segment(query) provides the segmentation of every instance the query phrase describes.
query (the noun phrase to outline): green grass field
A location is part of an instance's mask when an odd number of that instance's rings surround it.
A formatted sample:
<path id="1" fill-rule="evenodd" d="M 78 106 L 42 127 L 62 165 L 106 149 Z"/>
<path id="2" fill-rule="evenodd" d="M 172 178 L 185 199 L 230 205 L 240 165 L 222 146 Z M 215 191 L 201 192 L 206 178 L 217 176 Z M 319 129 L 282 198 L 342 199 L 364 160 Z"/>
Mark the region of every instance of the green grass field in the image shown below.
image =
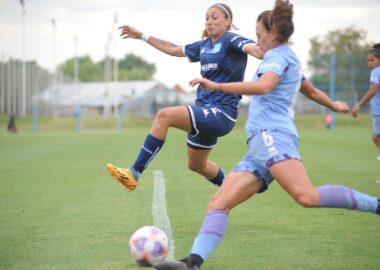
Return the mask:
<path id="1" fill-rule="evenodd" d="M 127 122 L 124 132 L 118 132 L 107 123 L 108 131 L 96 124 L 96 129 L 84 128 L 80 134 L 74 132 L 74 125 L 69 118 L 62 124 L 46 118 L 41 122 L 37 133 L 31 133 L 30 119 L 18 119 L 20 133 L 10 135 L 4 130 L 6 118 L 0 116 L 0 269 L 117 269 L 140 270 L 128 255 L 128 241 L 131 234 L 139 227 L 152 224 L 152 210 L 153 170 L 162 170 L 165 176 L 167 205 L 175 243 L 175 256 L 180 259 L 186 255 L 201 224 L 209 199 L 217 189 L 187 168 L 185 133 L 172 130 L 164 147 L 143 176 L 137 189 L 131 194 L 108 176 L 104 166 L 109 162 L 127 166 L 133 161 L 149 128 L 149 121 Z M 210 270 L 295 269 L 380 269 L 380 217 L 372 214 L 336 209 L 304 209 L 295 202 L 274 182 L 266 193 L 255 196 L 235 209 L 230 216 L 226 237 L 202 268 Z M 310 177 L 315 185 L 336 184 L 347 186 L 380 197 L 380 185 L 374 183 L 380 179 L 380 161 L 375 159 L 380 153 L 372 144 L 370 118 L 366 115 L 356 122 L 348 116 L 338 118 L 336 130 L 327 131 L 322 126 L 321 116 L 305 116 L 297 118 L 301 138 L 300 151 Z M 244 126 L 240 122 L 236 129 L 221 140 L 210 156 L 228 172 L 246 151 Z"/>

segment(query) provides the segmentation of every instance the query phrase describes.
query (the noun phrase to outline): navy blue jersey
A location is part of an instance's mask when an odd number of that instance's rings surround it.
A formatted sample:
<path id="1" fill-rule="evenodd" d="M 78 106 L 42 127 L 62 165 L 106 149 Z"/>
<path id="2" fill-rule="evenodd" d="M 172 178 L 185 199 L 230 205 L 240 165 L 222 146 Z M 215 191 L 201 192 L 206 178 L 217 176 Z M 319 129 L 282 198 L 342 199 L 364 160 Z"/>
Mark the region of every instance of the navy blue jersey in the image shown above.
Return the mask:
<path id="1" fill-rule="evenodd" d="M 211 38 L 209 38 L 189 44 L 184 47 L 184 53 L 192 63 L 200 61 L 201 65 L 201 73 L 202 77 L 213 81 L 222 83 L 243 81 L 247 60 L 247 56 L 243 50 L 246 45 L 251 44 L 255 44 L 255 42 L 231 32 L 226 32 L 220 39 L 213 43 Z M 196 103 L 197 106 L 212 106 L 220 109 L 231 117 L 236 118 L 238 105 L 242 95 L 230 94 L 217 91 L 209 91 L 198 87 Z"/>

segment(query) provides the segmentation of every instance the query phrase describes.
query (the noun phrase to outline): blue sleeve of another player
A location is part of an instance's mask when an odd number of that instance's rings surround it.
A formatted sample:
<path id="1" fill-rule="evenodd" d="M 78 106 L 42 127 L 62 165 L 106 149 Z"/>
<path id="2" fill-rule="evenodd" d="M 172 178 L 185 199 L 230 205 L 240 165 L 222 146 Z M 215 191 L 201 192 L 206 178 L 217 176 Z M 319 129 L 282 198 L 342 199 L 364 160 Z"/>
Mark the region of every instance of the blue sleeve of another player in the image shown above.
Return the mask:
<path id="1" fill-rule="evenodd" d="M 190 62 L 199 62 L 200 60 L 200 52 L 201 42 L 203 41 L 198 41 L 191 44 L 185 45 L 184 50 L 184 54 L 186 55 Z"/>
<path id="2" fill-rule="evenodd" d="M 244 50 L 243 50 L 245 46 L 250 44 L 254 45 L 256 44 L 253 40 L 245 38 L 245 37 L 235 34 L 231 33 L 230 42 L 230 46 L 235 49 L 244 52 Z"/>
<path id="3" fill-rule="evenodd" d="M 288 64 L 285 58 L 278 54 L 268 54 L 270 55 L 265 55 L 263 61 L 259 67 L 258 70 L 257 74 L 260 76 L 265 73 L 268 72 L 272 72 L 276 73 L 279 77 L 281 77 L 286 69 Z"/>
<path id="4" fill-rule="evenodd" d="M 374 69 L 373 69 L 370 74 L 370 81 L 368 82 L 375 84 L 379 84 L 380 80 L 380 69 L 379 67 Z"/>

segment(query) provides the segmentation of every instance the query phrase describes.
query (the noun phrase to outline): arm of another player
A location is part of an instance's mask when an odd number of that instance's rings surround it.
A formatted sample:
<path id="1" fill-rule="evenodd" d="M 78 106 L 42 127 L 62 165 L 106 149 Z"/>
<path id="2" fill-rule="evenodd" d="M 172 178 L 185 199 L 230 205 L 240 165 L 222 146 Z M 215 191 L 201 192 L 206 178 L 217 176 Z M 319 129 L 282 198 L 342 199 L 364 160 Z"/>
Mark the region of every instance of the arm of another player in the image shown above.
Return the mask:
<path id="1" fill-rule="evenodd" d="M 141 39 L 155 48 L 167 54 L 173 56 L 182 57 L 186 56 L 184 55 L 182 46 L 176 45 L 170 42 L 166 41 L 144 34 L 140 31 L 133 27 L 128 25 L 123 25 L 118 28 L 122 31 L 121 32 L 120 36 L 124 39 L 130 38 L 137 39 Z"/>
<path id="2" fill-rule="evenodd" d="M 264 55 L 259 46 L 255 44 L 249 44 L 244 47 L 244 51 L 245 53 L 250 55 L 258 59 L 263 59 L 263 55 Z"/>
<path id="3" fill-rule="evenodd" d="M 199 84 L 201 88 L 206 89 L 212 91 L 219 91 L 227 93 L 235 94 L 250 95 L 262 95 L 267 94 L 279 83 L 280 79 L 278 75 L 273 72 L 266 72 L 260 77 L 258 81 L 237 82 L 225 83 L 217 83 L 204 78 L 198 79 L 194 79 L 189 82 L 190 86 L 195 86 L 193 85 Z"/>
<path id="4" fill-rule="evenodd" d="M 339 101 L 333 101 L 321 90 L 317 88 L 309 81 L 305 79 L 302 83 L 301 86 L 300 92 L 307 97 L 321 105 L 322 105 L 328 108 L 333 111 L 338 112 L 346 113 L 349 111 L 349 107 L 345 102 Z"/>
<path id="5" fill-rule="evenodd" d="M 375 96 L 378 88 L 378 85 L 373 83 L 371 83 L 369 88 L 368 90 L 359 102 L 357 106 L 354 108 L 353 108 L 351 113 L 353 117 L 357 117 L 361 107 L 365 106 L 372 97 Z"/>

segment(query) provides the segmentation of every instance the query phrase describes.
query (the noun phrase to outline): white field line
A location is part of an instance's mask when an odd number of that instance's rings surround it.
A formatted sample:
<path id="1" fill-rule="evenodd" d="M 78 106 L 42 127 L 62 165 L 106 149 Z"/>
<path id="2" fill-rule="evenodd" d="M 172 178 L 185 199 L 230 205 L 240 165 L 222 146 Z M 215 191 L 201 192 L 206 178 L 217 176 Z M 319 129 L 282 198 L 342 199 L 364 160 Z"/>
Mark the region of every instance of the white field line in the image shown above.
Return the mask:
<path id="1" fill-rule="evenodd" d="M 175 259 L 175 247 L 172 232 L 170 221 L 169 217 L 167 213 L 166 200 L 165 191 L 166 193 L 165 184 L 165 180 L 162 171 L 154 171 L 153 179 L 154 181 L 153 195 L 152 204 L 152 213 L 154 226 L 161 228 L 166 234 L 169 240 L 169 253 L 167 257 L 168 259 L 173 260 Z"/>

